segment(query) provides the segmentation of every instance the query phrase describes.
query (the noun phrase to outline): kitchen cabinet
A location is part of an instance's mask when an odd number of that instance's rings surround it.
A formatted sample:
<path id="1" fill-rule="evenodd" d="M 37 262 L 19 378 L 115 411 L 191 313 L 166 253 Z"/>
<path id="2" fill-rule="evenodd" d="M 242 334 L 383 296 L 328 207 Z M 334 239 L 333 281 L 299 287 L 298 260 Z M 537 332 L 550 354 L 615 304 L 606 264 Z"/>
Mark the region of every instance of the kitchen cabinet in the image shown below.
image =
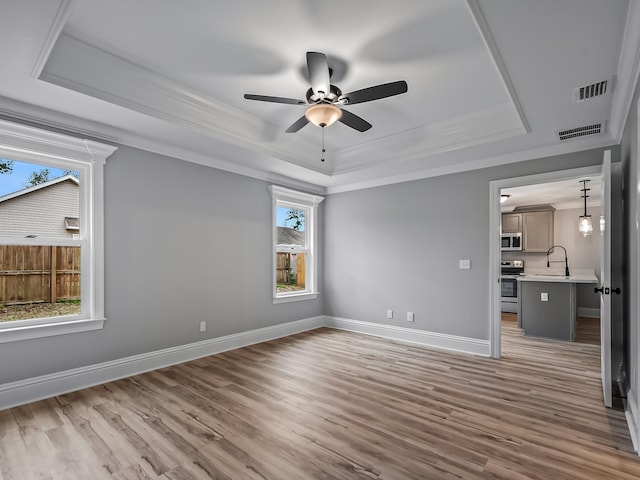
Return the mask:
<path id="1" fill-rule="evenodd" d="M 502 215 L 502 233 L 522 233 L 523 229 L 522 222 L 522 213 L 506 213 Z"/>
<path id="2" fill-rule="evenodd" d="M 523 247 L 523 252 L 538 252 L 545 253 L 553 246 L 554 232 L 554 210 L 545 210 L 543 211 L 538 211 L 522 212 L 522 219 Z"/>
<path id="3" fill-rule="evenodd" d="M 549 275 L 525 275 L 518 278 L 518 317 L 519 327 L 523 329 L 525 335 L 573 341 L 575 336 L 575 325 L 577 313 L 577 303 L 576 284 L 597 284 L 597 279 L 593 271 L 585 271 L 568 277 Z"/>

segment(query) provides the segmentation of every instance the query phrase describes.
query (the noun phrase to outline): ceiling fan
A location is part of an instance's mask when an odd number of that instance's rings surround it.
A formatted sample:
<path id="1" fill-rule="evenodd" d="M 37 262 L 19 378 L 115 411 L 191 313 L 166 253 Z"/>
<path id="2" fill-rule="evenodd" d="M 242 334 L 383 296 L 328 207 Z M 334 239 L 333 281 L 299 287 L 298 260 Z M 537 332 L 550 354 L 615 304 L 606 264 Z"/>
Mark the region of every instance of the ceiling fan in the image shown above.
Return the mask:
<path id="1" fill-rule="evenodd" d="M 244 99 L 268 102 L 308 106 L 305 114 L 293 123 L 285 132 L 290 133 L 296 132 L 310 122 L 322 128 L 326 127 L 338 121 L 358 131 L 363 132 L 371 128 L 371 123 L 341 107 L 345 105 L 350 105 L 367 102 L 406 93 L 408 88 L 406 81 L 397 81 L 373 86 L 345 94 L 335 85 L 330 84 L 330 79 L 332 72 L 328 65 L 326 55 L 318 52 L 306 52 L 307 65 L 311 86 L 306 93 L 306 100 L 251 94 L 245 94 Z"/>

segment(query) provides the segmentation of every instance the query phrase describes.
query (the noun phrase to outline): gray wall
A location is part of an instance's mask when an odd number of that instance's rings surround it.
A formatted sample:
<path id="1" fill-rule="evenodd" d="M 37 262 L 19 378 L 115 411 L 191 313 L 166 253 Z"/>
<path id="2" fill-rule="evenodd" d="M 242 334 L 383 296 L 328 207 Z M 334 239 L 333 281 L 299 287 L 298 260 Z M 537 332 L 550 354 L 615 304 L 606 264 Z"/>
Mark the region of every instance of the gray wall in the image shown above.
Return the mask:
<path id="1" fill-rule="evenodd" d="M 122 146 L 105 165 L 105 287 L 107 321 L 104 330 L 3 344 L 0 353 L 0 383 L 12 381 L 235 333 L 323 314 L 321 299 L 272 305 L 271 198 L 266 182 Z M 199 321 L 207 320 L 208 326 L 206 333 L 199 333 Z M 319 223 L 323 225 L 322 203 L 319 208 Z M 320 265 L 322 265 L 322 244 L 320 240 Z"/>
<path id="2" fill-rule="evenodd" d="M 640 96 L 640 85 L 638 83 L 625 128 L 621 144 L 621 157 L 623 165 L 624 191 L 624 218 L 623 247 L 625 259 L 623 266 L 624 281 L 623 285 L 624 303 L 623 347 L 624 352 L 623 381 L 625 387 L 633 392 L 636 399 L 640 399 L 640 381 L 637 370 L 639 337 L 638 327 L 638 250 L 639 240 L 638 223 L 640 212 L 638 208 L 638 124 L 637 119 Z"/>
<path id="3" fill-rule="evenodd" d="M 490 297 L 489 274 L 489 182 L 494 180 L 598 164 L 602 164 L 603 148 L 583 152 L 522 162 L 498 167 L 331 195 L 325 201 L 325 314 L 333 316 L 488 340 L 489 336 L 489 303 Z M 458 259 L 471 259 L 472 270 L 458 270 Z M 407 311 L 415 311 L 415 323 L 410 323 L 405 320 Z M 387 308 L 395 311 L 394 320 L 386 320 L 385 315 Z M 619 160 L 619 147 L 612 147 L 612 159 Z"/>

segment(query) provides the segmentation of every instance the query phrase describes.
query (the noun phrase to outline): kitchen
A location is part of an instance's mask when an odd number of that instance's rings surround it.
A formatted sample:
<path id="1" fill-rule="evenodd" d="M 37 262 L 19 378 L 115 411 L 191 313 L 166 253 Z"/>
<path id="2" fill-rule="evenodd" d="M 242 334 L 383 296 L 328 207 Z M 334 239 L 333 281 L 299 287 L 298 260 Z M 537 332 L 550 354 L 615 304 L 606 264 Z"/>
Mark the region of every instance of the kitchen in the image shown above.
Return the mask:
<path id="1" fill-rule="evenodd" d="M 517 314 L 519 327 L 523 329 L 525 335 L 574 341 L 576 317 L 599 317 L 600 296 L 594 292 L 600 273 L 602 238 L 600 234 L 601 191 L 601 180 L 598 175 L 546 183 L 501 189 L 501 310 L 506 313 Z M 585 236 L 578 228 L 581 217 L 590 218 L 594 230 Z"/>

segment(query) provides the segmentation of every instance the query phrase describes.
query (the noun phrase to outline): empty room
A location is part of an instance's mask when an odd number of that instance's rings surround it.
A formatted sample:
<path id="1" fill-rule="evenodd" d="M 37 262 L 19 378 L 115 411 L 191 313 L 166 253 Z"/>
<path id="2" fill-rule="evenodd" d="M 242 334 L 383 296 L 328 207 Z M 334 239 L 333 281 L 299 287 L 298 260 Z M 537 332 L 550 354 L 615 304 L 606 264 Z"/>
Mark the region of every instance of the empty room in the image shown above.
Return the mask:
<path id="1" fill-rule="evenodd" d="M 640 478 L 640 150 L 640 0 L 567 0 L 547 2 L 497 0 L 339 1 L 1 0 L 0 9 L 0 480 L 380 479 L 629 480 Z"/>

